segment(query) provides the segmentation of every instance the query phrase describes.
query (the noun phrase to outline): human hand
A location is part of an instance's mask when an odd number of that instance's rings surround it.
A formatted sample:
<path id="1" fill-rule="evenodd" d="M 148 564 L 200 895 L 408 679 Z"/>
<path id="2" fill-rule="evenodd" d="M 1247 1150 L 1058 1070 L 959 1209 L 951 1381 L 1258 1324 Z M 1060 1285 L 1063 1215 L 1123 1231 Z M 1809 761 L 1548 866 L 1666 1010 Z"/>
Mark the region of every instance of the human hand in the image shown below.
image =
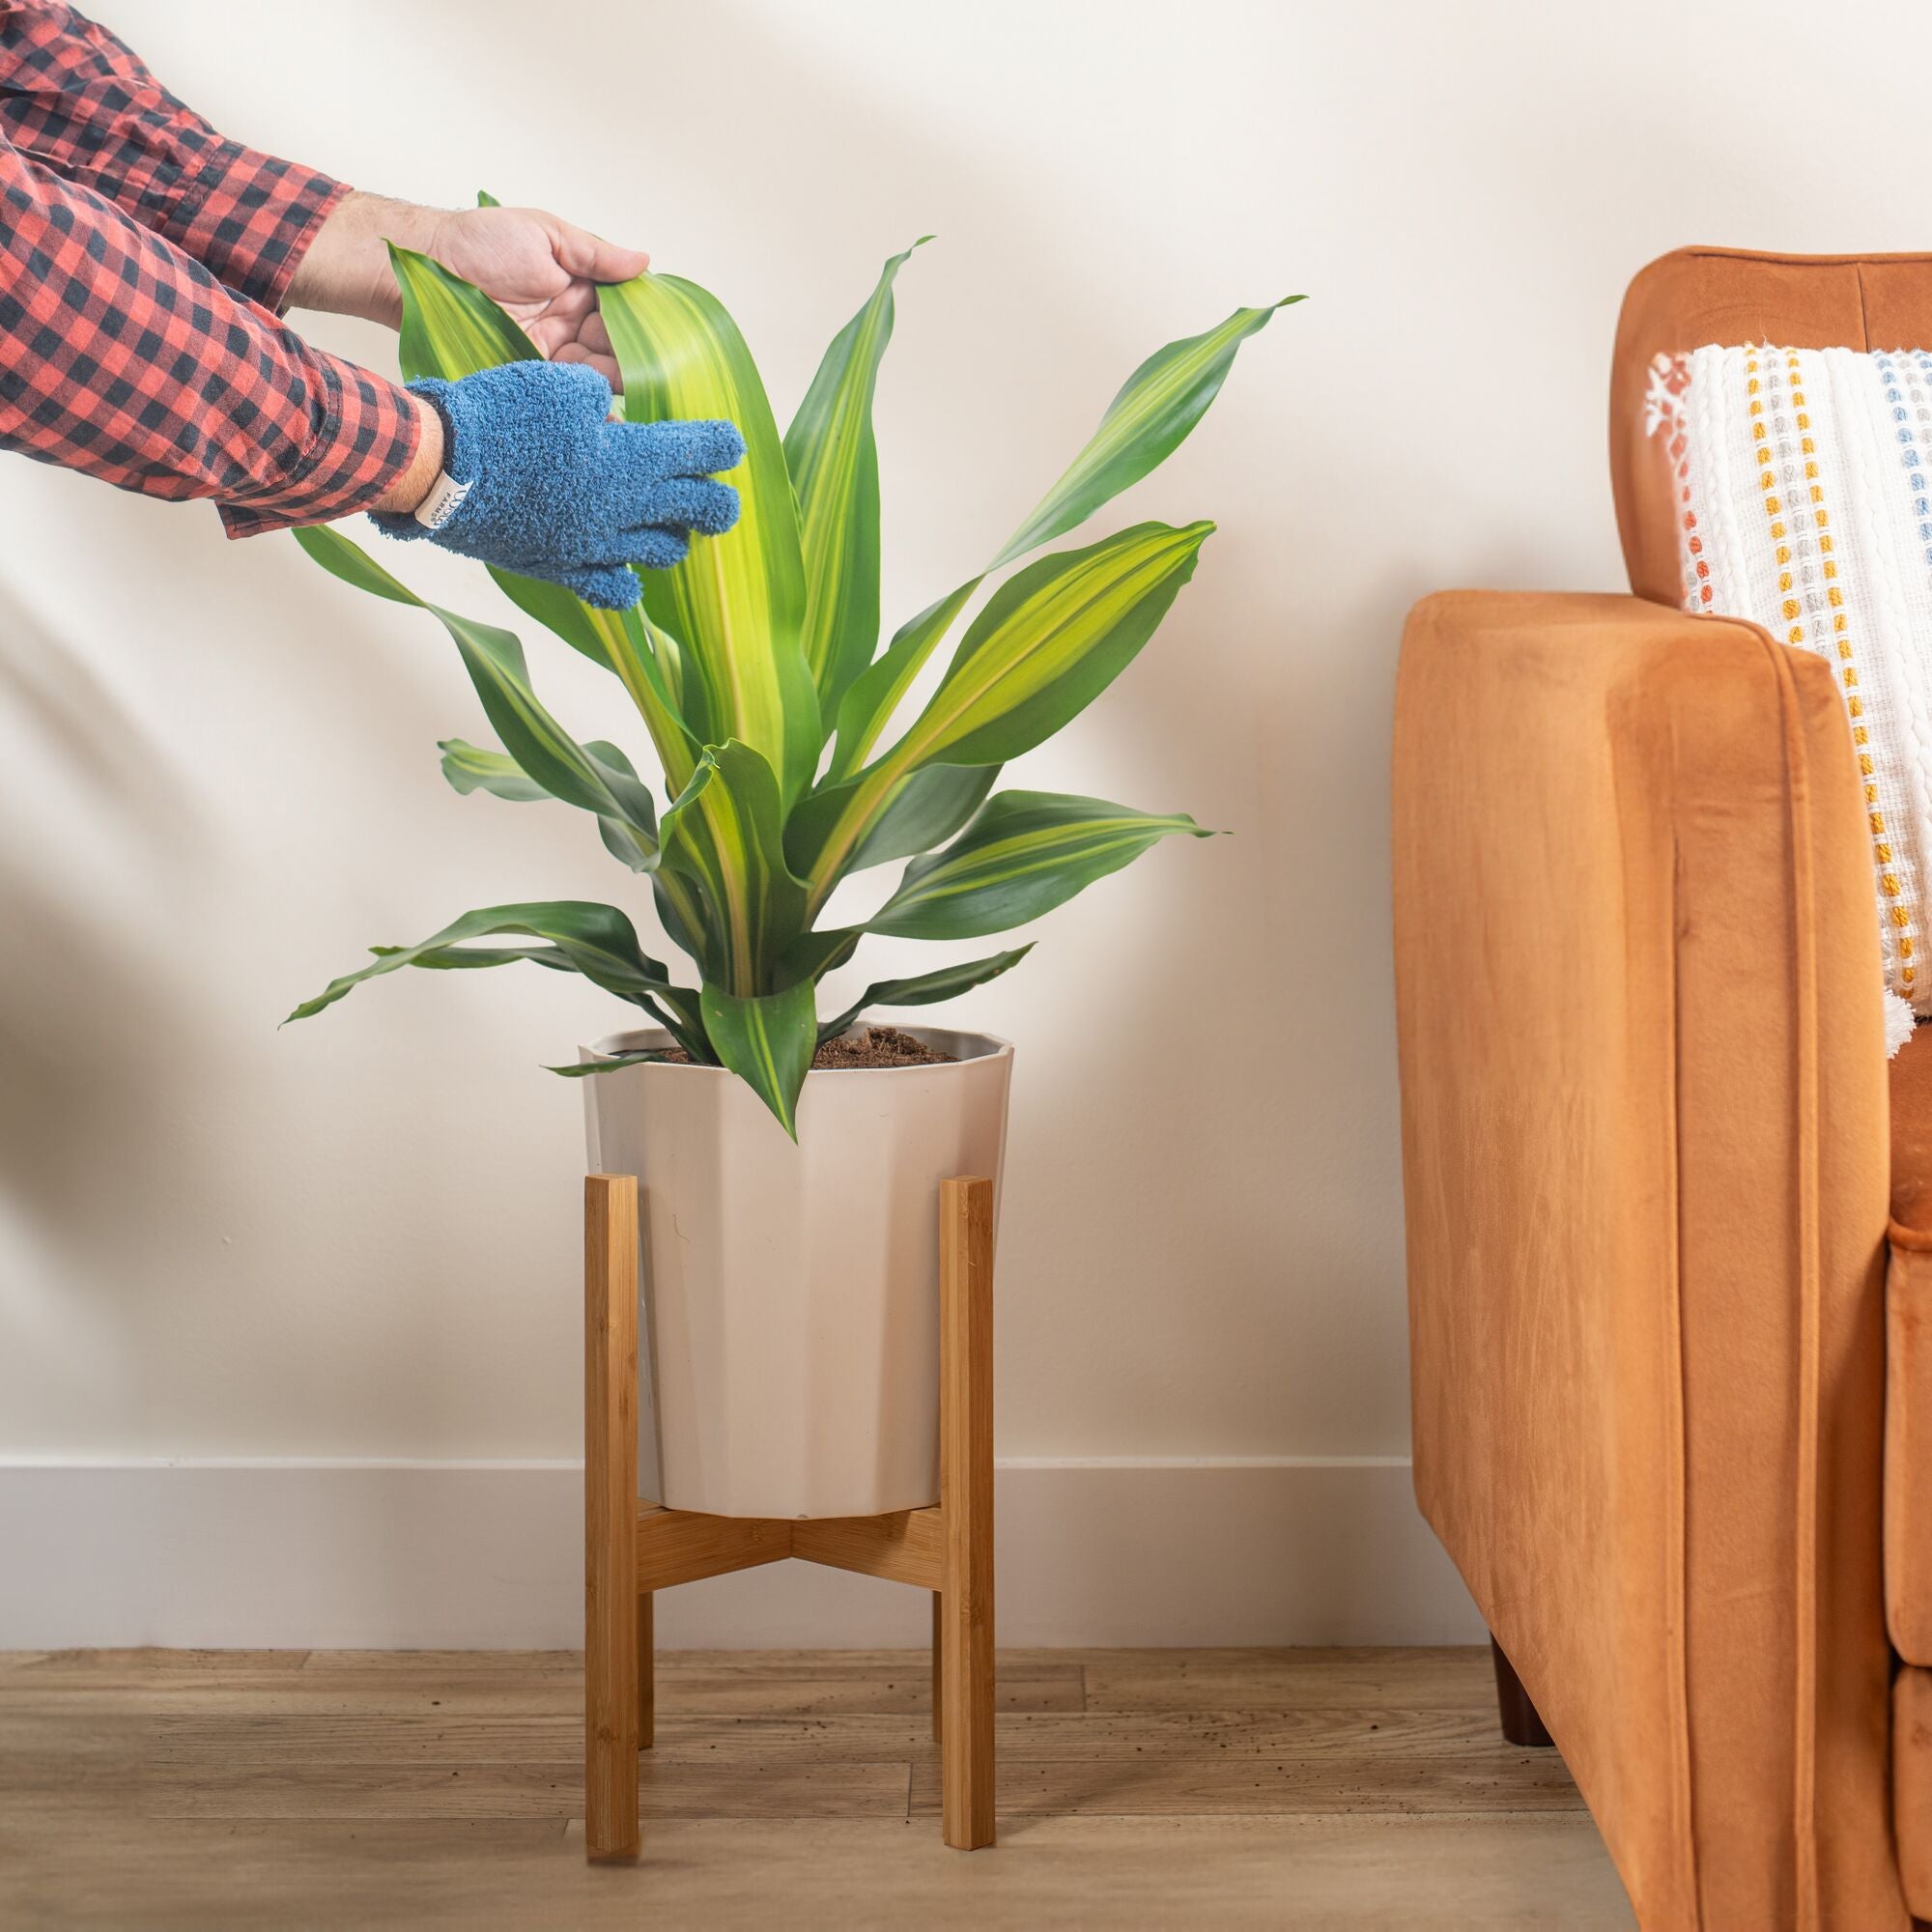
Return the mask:
<path id="1" fill-rule="evenodd" d="M 542 355 L 554 361 L 588 363 L 615 389 L 622 384 L 597 306 L 597 286 L 631 279 L 648 268 L 648 254 L 615 245 L 541 210 L 498 207 L 440 211 L 355 192 L 339 204 L 317 234 L 290 284 L 289 306 L 354 314 L 396 327 L 402 305 L 385 247 L 387 241 L 425 254 L 481 290 L 517 321 Z"/>
<path id="2" fill-rule="evenodd" d="M 684 560 L 692 535 L 719 535 L 735 525 L 739 510 L 737 491 L 711 476 L 743 461 L 744 440 L 729 422 L 667 420 L 634 425 L 609 420 L 610 389 L 592 369 L 525 360 L 487 369 L 453 383 L 428 379 L 410 384 L 411 392 L 433 406 L 443 427 L 442 471 L 453 487 L 433 489 L 414 514 L 377 515 L 373 521 L 389 535 L 422 540 L 521 574 L 559 583 L 589 604 L 621 610 L 636 602 L 642 588 L 632 566 L 667 569 Z"/>

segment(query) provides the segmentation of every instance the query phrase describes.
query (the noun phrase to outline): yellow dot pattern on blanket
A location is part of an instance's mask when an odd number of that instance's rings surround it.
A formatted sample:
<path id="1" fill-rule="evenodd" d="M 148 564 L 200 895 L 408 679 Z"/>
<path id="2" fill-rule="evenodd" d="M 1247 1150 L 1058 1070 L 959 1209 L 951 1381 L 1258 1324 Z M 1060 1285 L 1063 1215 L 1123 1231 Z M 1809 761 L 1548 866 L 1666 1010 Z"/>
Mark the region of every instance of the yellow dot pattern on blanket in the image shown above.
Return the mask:
<path id="1" fill-rule="evenodd" d="M 1932 449 L 1932 356 L 1745 345 L 1658 357 L 1646 412 L 1650 433 L 1664 431 L 1679 501 L 1686 609 L 1755 621 L 1787 645 L 1811 651 L 1832 665 L 1843 697 L 1867 815 L 1887 985 L 1919 1013 L 1932 1012 L 1918 969 L 1921 890 L 1932 855 L 1932 500 L 1918 448 Z"/>

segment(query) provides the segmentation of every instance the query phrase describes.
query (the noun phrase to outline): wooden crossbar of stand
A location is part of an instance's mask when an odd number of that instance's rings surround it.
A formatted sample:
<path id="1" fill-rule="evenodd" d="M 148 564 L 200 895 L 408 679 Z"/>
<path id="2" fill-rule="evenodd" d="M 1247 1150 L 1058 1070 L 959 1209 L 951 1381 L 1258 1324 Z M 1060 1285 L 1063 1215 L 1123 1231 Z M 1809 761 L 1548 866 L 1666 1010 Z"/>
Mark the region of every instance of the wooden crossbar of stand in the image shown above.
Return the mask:
<path id="1" fill-rule="evenodd" d="M 634 1176 L 592 1175 L 585 1183 L 585 1610 L 587 1851 L 592 1861 L 633 1859 L 640 1847 L 638 1753 L 653 1745 L 653 1603 L 656 1590 L 793 1557 L 913 1585 L 933 1593 L 933 1728 L 942 1758 L 944 1841 L 971 1850 L 994 1843 L 994 1628 L 992 1401 L 992 1183 L 961 1177 L 942 1182 L 940 1208 L 940 1500 L 933 1506 L 872 1517 L 807 1520 L 726 1518 L 668 1509 L 637 1496 L 638 1281 L 639 1191 Z"/>

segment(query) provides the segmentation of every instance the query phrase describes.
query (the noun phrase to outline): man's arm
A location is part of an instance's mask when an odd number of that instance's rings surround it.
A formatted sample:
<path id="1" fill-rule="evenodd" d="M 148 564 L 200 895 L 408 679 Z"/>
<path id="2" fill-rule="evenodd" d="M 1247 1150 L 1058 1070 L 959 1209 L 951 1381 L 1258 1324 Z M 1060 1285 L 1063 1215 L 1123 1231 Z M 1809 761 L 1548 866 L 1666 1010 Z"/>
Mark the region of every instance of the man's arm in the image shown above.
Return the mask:
<path id="1" fill-rule="evenodd" d="M 283 307 L 290 280 L 308 243 L 351 189 L 331 177 L 229 141 L 159 85 L 139 59 L 108 30 L 56 0 L 0 0 L 0 137 L 53 175 L 86 186 L 201 263 L 230 288 L 274 311 Z"/>
<path id="2" fill-rule="evenodd" d="M 172 245 L 93 191 L 62 180 L 0 140 L 0 445 L 160 498 L 215 498 L 233 535 L 329 520 L 373 507 L 407 512 L 421 500 L 440 463 L 440 427 L 426 404 L 355 365 L 315 350 Z"/>

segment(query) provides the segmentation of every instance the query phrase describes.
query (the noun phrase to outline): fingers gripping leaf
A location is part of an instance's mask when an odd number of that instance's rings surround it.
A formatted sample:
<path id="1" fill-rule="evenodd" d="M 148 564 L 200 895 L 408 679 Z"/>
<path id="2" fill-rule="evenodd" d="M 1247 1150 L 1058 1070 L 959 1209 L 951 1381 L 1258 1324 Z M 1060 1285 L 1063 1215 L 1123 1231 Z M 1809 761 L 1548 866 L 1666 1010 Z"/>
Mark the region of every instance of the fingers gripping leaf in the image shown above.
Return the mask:
<path id="1" fill-rule="evenodd" d="M 492 566 L 490 576 L 512 602 L 581 653 L 618 675 L 644 716 L 673 791 L 687 781 L 706 726 L 667 697 L 654 667 L 639 611 L 612 611 L 583 604 L 562 586 Z M 452 381 L 510 361 L 540 358 L 540 353 L 520 327 L 491 298 L 426 256 L 390 245 L 390 257 L 402 298 L 400 359 L 405 378 L 435 377 Z"/>

